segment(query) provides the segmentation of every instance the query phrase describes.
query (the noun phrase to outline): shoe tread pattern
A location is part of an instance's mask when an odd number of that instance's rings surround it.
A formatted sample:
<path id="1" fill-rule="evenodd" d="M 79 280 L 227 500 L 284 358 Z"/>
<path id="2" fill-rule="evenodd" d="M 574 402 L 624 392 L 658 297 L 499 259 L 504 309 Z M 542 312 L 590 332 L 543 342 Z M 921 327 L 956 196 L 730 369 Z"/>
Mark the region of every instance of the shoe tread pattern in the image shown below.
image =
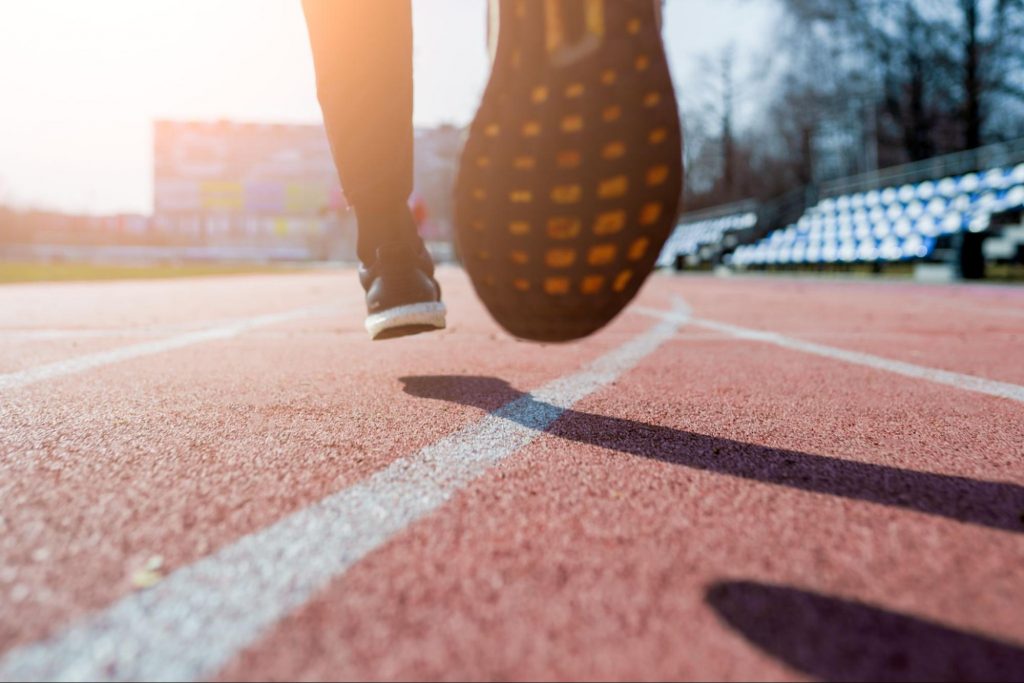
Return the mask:
<path id="1" fill-rule="evenodd" d="M 582 13 L 590 0 L 500 0 L 500 27 L 493 74 L 465 147 L 456 190 L 456 223 L 461 257 L 481 299 L 498 322 L 515 336 L 538 341 L 566 341 L 586 336 L 609 323 L 639 291 L 675 223 L 682 187 L 681 134 L 675 97 L 652 0 L 605 0 L 601 5 L 605 33 L 598 46 L 581 58 L 559 65 L 546 44 L 545 23 L 559 4 Z"/>

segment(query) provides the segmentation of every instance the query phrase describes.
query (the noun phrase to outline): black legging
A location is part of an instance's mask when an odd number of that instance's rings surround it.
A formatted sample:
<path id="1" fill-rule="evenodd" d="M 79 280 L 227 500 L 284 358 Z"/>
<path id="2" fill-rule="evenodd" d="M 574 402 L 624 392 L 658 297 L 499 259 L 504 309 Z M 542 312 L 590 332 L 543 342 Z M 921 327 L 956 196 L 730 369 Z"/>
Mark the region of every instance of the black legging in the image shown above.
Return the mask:
<path id="1" fill-rule="evenodd" d="M 358 221 L 358 254 L 361 261 L 372 264 L 378 246 L 395 243 L 421 244 L 407 205 L 413 182 L 413 134 L 412 21 L 410 0 L 303 0 L 317 77 L 317 91 L 335 163 L 347 198 L 355 209 Z"/>

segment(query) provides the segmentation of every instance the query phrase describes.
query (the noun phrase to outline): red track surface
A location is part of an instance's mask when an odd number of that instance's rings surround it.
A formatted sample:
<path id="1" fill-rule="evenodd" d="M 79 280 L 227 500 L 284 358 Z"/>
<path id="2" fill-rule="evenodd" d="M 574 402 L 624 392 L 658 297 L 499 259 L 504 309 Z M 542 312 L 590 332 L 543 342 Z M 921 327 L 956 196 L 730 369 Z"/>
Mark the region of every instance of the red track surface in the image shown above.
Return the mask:
<path id="1" fill-rule="evenodd" d="M 536 440 L 470 484 L 432 514 L 412 523 L 235 654 L 217 676 L 226 679 L 413 678 L 1024 678 L 1024 404 L 685 325 L 677 336 L 613 383 L 580 401 Z M 667 309 L 681 296 L 698 317 L 1007 383 L 1024 385 L 1024 291 L 985 287 L 938 287 L 752 279 L 654 278 L 633 310 L 597 336 L 576 345 L 540 347 L 510 340 L 488 319 L 459 271 L 442 273 L 450 311 L 449 331 L 372 345 L 361 330 L 360 302 L 353 274 L 268 276 L 164 282 L 0 287 L 0 375 L 253 316 L 332 303 L 339 310 L 0 392 L 0 661 L 133 593 L 132 573 L 159 554 L 169 574 L 358 482 L 634 338 L 656 323 L 640 309 Z"/>

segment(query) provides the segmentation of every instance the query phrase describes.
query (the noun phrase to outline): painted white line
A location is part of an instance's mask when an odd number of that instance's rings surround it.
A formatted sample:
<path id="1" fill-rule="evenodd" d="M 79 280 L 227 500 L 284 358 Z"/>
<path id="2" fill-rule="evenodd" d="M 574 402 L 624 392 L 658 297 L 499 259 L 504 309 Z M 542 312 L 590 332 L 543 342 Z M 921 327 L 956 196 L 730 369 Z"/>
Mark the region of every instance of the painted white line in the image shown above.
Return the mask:
<path id="1" fill-rule="evenodd" d="M 210 341 L 229 339 L 254 329 L 300 319 L 333 310 L 335 306 L 318 306 L 250 318 L 166 338 L 80 356 L 35 367 L 0 375 L 0 391 L 14 389 L 43 381 L 70 375 L 136 358 L 162 353 Z"/>
<path id="2" fill-rule="evenodd" d="M 825 345 L 785 336 L 776 333 L 746 328 L 716 321 L 687 316 L 692 325 L 730 335 L 734 338 L 765 343 L 788 349 L 884 371 L 908 377 L 950 386 L 963 390 L 1024 402 L 1024 386 L 923 366 L 864 353 Z M 634 311 L 656 318 L 669 318 L 673 315 L 656 309 L 637 307 Z"/>
<path id="3" fill-rule="evenodd" d="M 147 325 L 132 327 L 68 328 L 0 328 L 0 341 L 41 341 L 92 338 L 162 337 L 196 331 L 243 322 L 248 319 L 233 317 L 194 321 L 171 325 Z"/>
<path id="4" fill-rule="evenodd" d="M 162 330 L 152 329 L 138 328 L 140 329 L 101 329 L 85 330 L 63 329 L 15 330 L 6 330 L 0 331 L 0 342 L 23 342 L 46 341 L 73 339 L 93 339 L 160 336 Z"/>
<path id="5" fill-rule="evenodd" d="M 210 676 L 282 618 L 307 602 L 320 589 L 409 525 L 439 508 L 470 482 L 535 439 L 572 405 L 618 378 L 676 334 L 685 317 L 676 314 L 580 371 L 552 382 L 532 394 L 505 405 L 482 420 L 390 465 L 357 485 L 333 495 L 176 572 L 150 590 L 127 597 L 48 640 L 11 651 L 0 660 L 0 680 L 193 680 Z"/>

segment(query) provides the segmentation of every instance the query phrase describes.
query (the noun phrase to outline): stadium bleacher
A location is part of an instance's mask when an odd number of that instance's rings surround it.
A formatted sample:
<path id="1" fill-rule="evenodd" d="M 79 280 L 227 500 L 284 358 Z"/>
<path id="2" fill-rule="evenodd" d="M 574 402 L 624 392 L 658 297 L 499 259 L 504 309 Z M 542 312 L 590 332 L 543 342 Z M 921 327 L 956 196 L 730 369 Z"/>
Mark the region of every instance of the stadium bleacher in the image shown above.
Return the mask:
<path id="1" fill-rule="evenodd" d="M 929 259 L 942 236 L 965 232 L 981 233 L 989 229 L 992 215 L 1024 208 L 1024 163 L 1013 167 L 994 168 L 986 171 L 826 198 L 804 212 L 796 223 L 775 231 L 755 243 L 739 246 L 725 261 L 736 267 L 783 265 L 897 262 Z"/>
<path id="2" fill-rule="evenodd" d="M 757 224 L 758 218 L 756 212 L 745 211 L 717 217 L 681 222 L 666 242 L 658 261 L 658 267 L 672 267 L 678 257 L 700 258 L 702 248 L 721 244 L 726 235 L 738 231 L 752 228 Z"/>

